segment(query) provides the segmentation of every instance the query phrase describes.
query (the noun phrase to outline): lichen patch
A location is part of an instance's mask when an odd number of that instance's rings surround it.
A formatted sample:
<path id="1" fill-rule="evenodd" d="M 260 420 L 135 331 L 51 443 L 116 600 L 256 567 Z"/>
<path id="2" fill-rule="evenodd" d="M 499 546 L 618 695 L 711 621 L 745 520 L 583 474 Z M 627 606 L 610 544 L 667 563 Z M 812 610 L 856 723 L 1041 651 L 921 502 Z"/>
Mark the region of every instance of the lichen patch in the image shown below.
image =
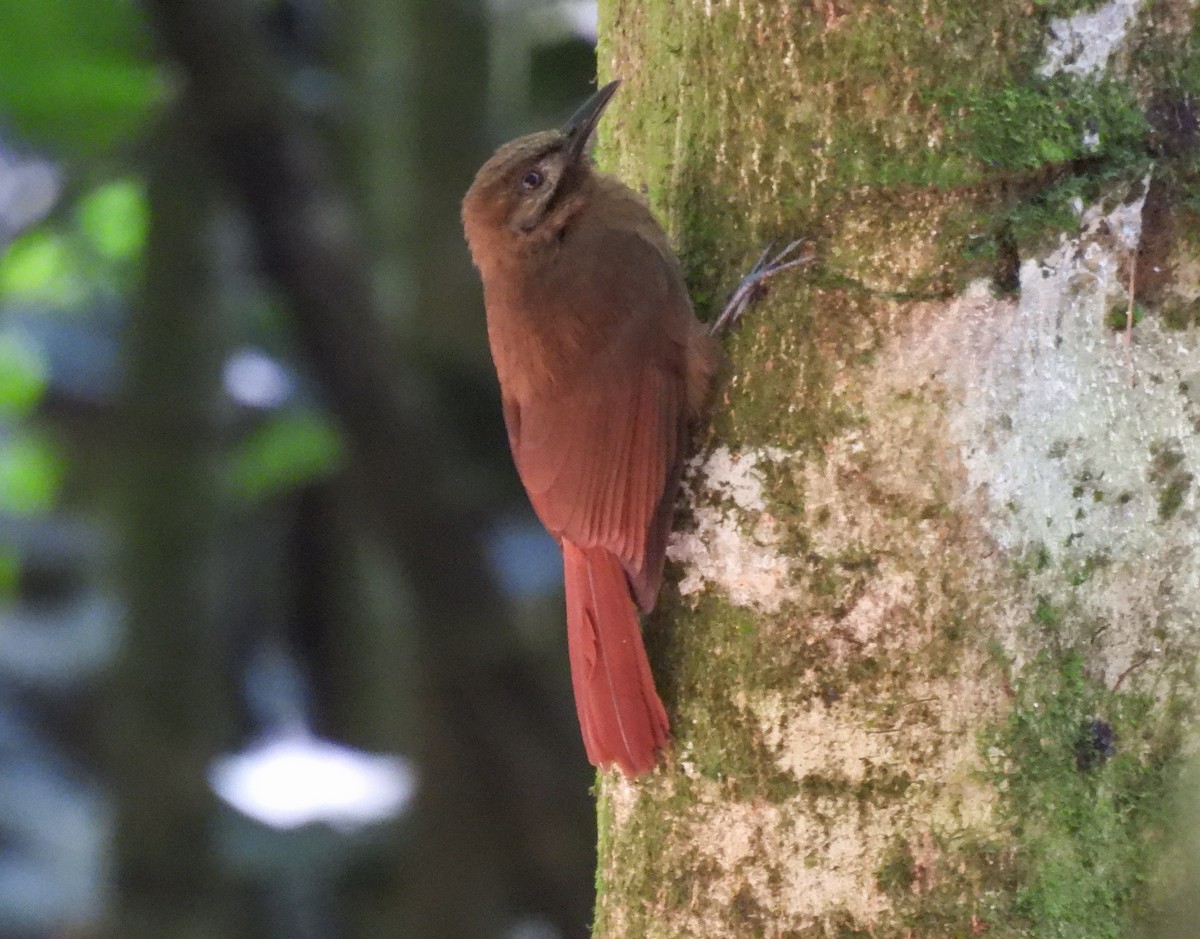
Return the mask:
<path id="1" fill-rule="evenodd" d="M 711 586 L 722 590 L 733 605 L 751 607 L 768 612 L 776 612 L 789 595 L 791 562 L 777 547 L 781 531 L 766 509 L 768 500 L 761 468 L 765 462 L 779 462 L 787 458 L 786 452 L 776 448 L 763 448 L 735 453 L 723 445 L 690 465 L 689 498 L 693 505 L 694 525 L 673 533 L 666 555 L 685 569 L 678 589 L 683 596 L 692 596 Z"/>
<path id="2" fill-rule="evenodd" d="M 1104 69 L 1113 53 L 1125 39 L 1143 4 L 1143 0 L 1112 0 L 1093 10 L 1083 10 L 1069 17 L 1055 18 L 1049 24 L 1050 36 L 1038 73 L 1045 77 L 1064 72 L 1080 76 L 1095 76 Z"/>
<path id="3" fill-rule="evenodd" d="M 740 891 L 746 890 L 758 906 L 772 910 L 771 923 L 765 924 L 764 936 L 785 936 L 791 930 L 806 928 L 828 920 L 830 909 L 838 909 L 860 923 L 872 923 L 889 905 L 882 892 L 864 886 L 873 883 L 873 872 L 864 862 L 862 842 L 884 843 L 890 820 L 883 818 L 863 818 L 828 799 L 825 823 L 812 813 L 761 803 L 734 803 L 715 807 L 705 826 L 726 833 L 722 840 L 705 842 L 709 858 L 722 869 L 736 874 L 717 880 L 728 897 L 712 897 L 719 902 L 731 903 Z M 773 875 L 761 862 L 763 857 L 789 857 L 794 860 Z M 702 927 L 695 935 L 704 935 Z"/>
<path id="4" fill-rule="evenodd" d="M 1200 350 L 1195 333 L 1165 329 L 1155 317 L 1140 322 L 1128 336 L 1105 325 L 1109 309 L 1129 306 L 1129 262 L 1139 241 L 1142 194 L 1124 203 L 1081 212 L 1080 231 L 1043 257 L 1021 263 L 1019 300 L 999 300 L 977 289 L 947 304 L 929 304 L 892 343 L 886 356 L 897 387 L 922 389 L 943 406 L 948 436 L 967 478 L 952 500 L 957 509 L 978 511 L 979 524 L 1009 558 L 1037 558 L 1025 575 L 1044 612 L 1045 625 L 1073 629 L 1076 639 L 1089 639 L 1094 664 L 1113 682 L 1175 638 L 1184 643 L 1200 599 L 1196 560 L 1200 551 L 1195 474 L 1200 471 L 1200 440 L 1189 382 Z M 1020 658 L 1010 635 L 1005 646 Z"/>

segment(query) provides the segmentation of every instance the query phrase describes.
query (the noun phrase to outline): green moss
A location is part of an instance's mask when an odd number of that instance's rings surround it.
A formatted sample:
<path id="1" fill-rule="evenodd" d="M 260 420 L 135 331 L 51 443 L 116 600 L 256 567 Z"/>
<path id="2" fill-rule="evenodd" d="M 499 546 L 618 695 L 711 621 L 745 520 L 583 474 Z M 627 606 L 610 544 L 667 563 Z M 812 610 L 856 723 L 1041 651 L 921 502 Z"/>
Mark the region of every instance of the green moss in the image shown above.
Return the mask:
<path id="1" fill-rule="evenodd" d="M 648 646 L 658 674 L 663 676 L 659 689 L 673 718 L 676 751 L 705 779 L 726 781 L 741 798 L 761 798 L 776 803 L 797 793 L 798 781 L 777 766 L 776 755 L 762 738 L 758 719 L 732 698 L 730 689 L 752 690 L 791 684 L 796 674 L 804 671 L 811 649 L 779 641 L 753 613 L 712 598 L 704 599 L 697 613 L 684 619 L 676 606 L 679 600 L 664 597 L 648 635 Z M 686 642 L 679 630 L 687 630 Z"/>
<path id="2" fill-rule="evenodd" d="M 1157 487 L 1158 515 L 1160 521 L 1168 521 L 1173 517 L 1182 505 L 1185 497 L 1193 482 L 1195 476 L 1185 468 L 1185 456 L 1178 442 L 1173 440 L 1154 445 L 1151 449 L 1151 465 L 1148 478 Z"/>
<path id="3" fill-rule="evenodd" d="M 740 930 L 734 935 L 739 936 L 744 935 L 748 937 L 763 935 L 766 925 L 772 921 L 771 911 L 764 908 L 757 900 L 748 885 L 743 884 L 731 899 L 731 918 L 734 928 Z"/>
<path id="4" fill-rule="evenodd" d="M 1034 617 L 1035 621 L 1049 631 L 1057 631 L 1062 624 L 1064 614 L 1062 609 L 1056 605 L 1046 596 L 1039 596 L 1034 611 Z"/>
<path id="5" fill-rule="evenodd" d="M 916 862 L 910 845 L 905 840 L 900 840 L 889 849 L 886 859 L 877 869 L 875 873 L 876 884 L 885 893 L 901 895 L 911 892 L 916 879 L 915 870 Z"/>
<path id="6" fill-rule="evenodd" d="M 1095 201 L 1117 178 L 1140 179 L 1150 165 L 1148 149 L 1149 127 L 1146 116 L 1129 83 L 1110 80 L 1094 81 L 1064 74 L 1046 78 L 1030 76 L 1005 84 L 972 84 L 945 92 L 941 102 L 946 112 L 958 115 L 956 144 L 990 170 L 1005 178 L 1005 196 L 985 234 L 968 249 L 977 254 L 994 244 L 994 254 L 1036 253 L 1048 247 L 1059 232 L 1074 230 L 1078 224 L 1077 204 Z M 1011 262 L 1007 274 L 1011 286 Z"/>
<path id="7" fill-rule="evenodd" d="M 642 186 L 677 242 L 698 307 L 711 310 L 767 239 L 809 234 L 832 274 L 877 287 L 863 264 L 878 263 L 835 229 L 847 208 L 870 207 L 869 228 L 894 227 L 893 244 L 931 242 L 930 264 L 900 288 L 910 294 L 949 288 L 948 271 L 959 266 L 962 242 L 983 232 L 975 198 L 965 198 L 960 187 L 977 185 L 989 171 L 959 141 L 959 126 L 936 99 L 949 74 L 958 70 L 987 85 L 1008 83 L 1013 47 L 1021 47 L 1020 62 L 1032 62 L 1042 35 L 1039 20 L 1014 1 L 967 9 L 948 1 L 931 10 L 909 6 L 862 6 L 855 11 L 853 29 L 831 29 L 816 8 L 775 7 L 764 20 L 741 16 L 736 9 L 720 6 L 702 18 L 673 4 L 601 4 L 601 59 L 629 83 L 612 107 L 600 153 L 630 183 Z M 794 93 L 761 97 L 749 86 L 734 93 L 722 76 L 757 73 L 763 88 L 795 88 Z M 642 71 L 629 65 L 646 55 L 646 45 L 666 67 Z M 871 189 L 872 200 L 838 204 L 847 191 Z M 830 126 L 828 109 L 841 99 L 851 103 Z M 609 134 L 619 134 L 622 145 L 614 160 Z M 995 192 L 978 192 L 986 207 L 995 207 Z M 755 199 L 757 187 L 770 185 L 772 198 Z M 682 83 L 677 76 L 684 63 L 692 71 Z M 936 191 L 956 190 L 952 198 L 936 199 Z M 746 164 L 749 149 L 765 156 Z"/>
<path id="8" fill-rule="evenodd" d="M 1022 557 L 1016 562 L 1015 571 L 1018 577 L 1023 579 L 1033 573 L 1040 572 L 1049 568 L 1052 562 L 1052 557 L 1049 550 L 1045 544 L 1041 543 L 1028 549 Z"/>
<path id="9" fill-rule="evenodd" d="M 1146 888 L 1167 819 L 1167 796 L 1178 769 L 1179 738 L 1176 732 L 1158 732 L 1150 701 L 1140 696 L 1114 693 L 1087 676 L 1079 655 L 1042 655 L 1024 670 L 1015 686 L 1015 698 L 1010 715 L 980 736 L 986 777 L 999 794 L 997 821 L 1006 832 L 998 842 L 972 835 L 949 838 L 930 833 L 917 843 L 900 834 L 875 872 L 875 882 L 892 903 L 894 920 L 886 933 L 941 937 L 992 936 L 1031 939 L 1123 939 L 1132 933 L 1136 911 L 1145 909 Z"/>
<path id="10" fill-rule="evenodd" d="M 1045 20 L 1070 4 L 1042 4 L 1031 18 L 1023 3 L 997 3 L 971 9 L 943 0 L 932 7 L 863 6 L 855 11 L 853 28 L 830 30 L 816 11 L 782 11 L 777 22 L 747 23 L 734 9 L 717 8 L 698 30 L 692 17 L 663 3 L 634 12 L 618 2 L 611 9 L 645 20 L 636 34 L 650 37 L 701 71 L 681 85 L 673 68 L 635 78 L 639 87 L 614 105 L 625 138 L 623 175 L 642 183 L 677 239 L 698 306 L 710 310 L 727 291 L 763 239 L 808 234 L 822 259 L 811 278 L 912 296 L 953 291 L 971 276 L 993 276 L 1002 289 L 1012 289 L 1014 247 L 1077 224 L 1074 199 L 1095 197 L 1099 183 L 1120 175 L 1138 175 L 1147 166 L 1148 121 L 1127 83 L 1088 81 L 1067 75 L 1039 79 L 1031 70 L 1043 46 Z M 794 88 L 796 93 L 751 102 L 729 94 L 703 74 L 708 62 L 722 74 L 759 74 L 764 87 Z M 856 205 L 870 208 L 861 228 L 873 232 L 866 251 L 852 232 L 860 227 L 843 200 L 853 191 Z M 826 119 L 829 95 L 852 102 L 831 125 Z M 770 157 L 748 167 L 737 158 L 749 148 Z M 622 72 L 620 47 L 600 52 Z M 755 185 L 771 185 L 772 199 L 755 199 Z M 879 256 L 872 248 L 882 240 L 898 250 Z M 915 263 L 918 247 L 928 263 Z"/>
<path id="11" fill-rule="evenodd" d="M 875 764 L 870 766 L 863 779 L 856 789 L 855 795 L 864 807 L 881 803 L 901 800 L 914 784 L 912 777 L 905 771 Z"/>
<path id="12" fill-rule="evenodd" d="M 1032 77 L 1024 81 L 997 87 L 975 86 L 963 92 L 947 92 L 944 107 L 961 114 L 962 146 L 988 167 L 1015 171 L 1032 170 L 1078 160 L 1124 164 L 1144 161 L 1144 142 L 1149 126 L 1129 84 L 1112 80 L 1093 81 L 1066 74 L 1045 78 Z"/>
<path id="13" fill-rule="evenodd" d="M 683 909 L 707 893 L 705 884 L 724 875 L 710 861 L 696 854 L 687 837 L 688 808 L 695 805 L 697 787 L 717 782 L 730 800 L 780 804 L 801 794 L 800 781 L 777 766 L 777 755 L 762 737 L 758 722 L 731 689 L 747 691 L 790 683 L 803 668 L 809 652 L 766 633 L 770 626 L 749 612 L 710 598 L 684 620 L 677 597 L 665 593 L 645 632 L 661 693 L 672 717 L 674 742 L 666 769 L 638 783 L 643 793 L 632 809 L 632 815 L 619 827 L 614 826 L 602 781 L 599 823 L 601 833 L 596 935 L 614 935 L 604 898 L 608 895 L 647 897 L 647 905 L 634 910 L 622 907 L 622 935 L 656 936 L 664 934 L 652 915 L 652 908 Z M 752 936 L 760 924 L 753 895 L 747 893 L 736 910 L 725 910 L 722 916 Z M 690 770 L 682 774 L 669 760 L 687 761 Z"/>
<path id="14" fill-rule="evenodd" d="M 1191 330 L 1195 327 L 1200 311 L 1200 301 L 1184 302 L 1172 302 L 1164 305 L 1159 311 L 1163 323 L 1167 329 L 1179 331 Z"/>
<path id="15" fill-rule="evenodd" d="M 716 305 L 766 239 L 810 236 L 829 275 L 880 290 L 878 264 L 891 265 L 884 289 L 914 294 L 949 291 L 962 282 L 963 255 L 972 243 L 989 243 L 1009 202 L 1008 184 L 992 184 L 1014 167 L 1039 166 L 1077 152 L 1081 145 L 1069 132 L 1094 119 L 1104 135 L 1099 160 L 1104 163 L 1131 136 L 1136 116 L 1117 88 L 1087 89 L 1084 104 L 1060 107 L 1055 95 L 1068 90 L 1052 81 L 1031 82 L 1025 77 L 1040 54 L 1046 20 L 1064 4 L 1040 6 L 1032 17 L 1020 0 L 965 7 L 949 0 L 924 5 L 856 4 L 849 28 L 832 28 L 819 8 L 778 5 L 761 17 L 742 16 L 737 9 L 720 5 L 703 17 L 668 3 L 632 4 L 615 0 L 601 5 L 601 62 L 628 81 L 606 124 L 600 156 L 630 182 L 643 187 L 676 240 L 697 304 L 706 311 Z M 857 220 L 845 218 L 849 193 L 867 211 L 861 230 L 886 231 L 903 263 L 859 247 Z M 760 97 L 753 86 L 731 92 L 727 75 L 757 75 L 759 87 L 792 91 Z M 649 71 L 631 67 L 649 53 L 644 44 L 663 67 Z M 946 87 L 975 89 L 962 102 L 947 99 Z M 928 263 L 919 265 L 910 246 L 919 246 Z M 614 153 L 610 135 L 619 137 L 622 147 Z M 759 199 L 759 188 L 768 186 L 772 196 Z"/>
<path id="16" fill-rule="evenodd" d="M 1077 587 L 1089 582 L 1094 576 L 1096 572 L 1105 568 L 1111 563 L 1111 558 L 1106 551 L 1098 551 L 1090 554 L 1081 560 L 1070 560 L 1064 566 L 1066 576 L 1069 584 L 1073 587 Z"/>
<path id="17" fill-rule="evenodd" d="M 602 861 L 597 870 L 597 899 L 594 928 L 594 935 L 615 935 L 608 923 L 608 895 L 645 897 L 670 906 L 686 904 L 694 891 L 704 892 L 707 884 L 716 881 L 721 873 L 710 864 L 696 859 L 685 866 L 679 863 L 677 846 L 681 839 L 681 818 L 685 807 L 694 796 L 686 778 L 680 778 L 668 792 L 657 779 L 643 782 L 651 797 L 640 800 L 635 807 L 632 821 L 618 828 L 613 825 L 607 780 L 601 779 L 598 822 L 601 834 L 600 857 Z M 622 935 L 657 936 L 649 909 L 631 911 L 637 918 Z"/>
<path id="18" fill-rule="evenodd" d="M 1091 11 L 1102 5 L 1106 0 L 1034 0 L 1032 6 L 1044 13 L 1057 17 L 1069 17 L 1077 13 Z"/>
<path id="19" fill-rule="evenodd" d="M 970 837 L 951 839 L 931 835 L 918 845 L 900 837 L 888 852 L 886 860 L 875 872 L 876 885 L 889 897 L 893 910 L 886 930 L 875 935 L 919 936 L 923 939 L 956 939 L 982 935 L 1004 939 L 1029 936 L 1024 930 L 1025 924 L 1013 916 L 1010 899 L 1017 885 L 1014 878 L 1015 868 L 1012 852 L 988 841 Z"/>
<path id="20" fill-rule="evenodd" d="M 1105 316 L 1105 325 L 1111 330 L 1117 332 L 1123 332 L 1129 328 L 1130 322 L 1130 312 L 1127 301 L 1121 301 L 1110 306 Z M 1135 303 L 1132 312 L 1132 323 L 1135 327 L 1145 318 L 1146 310 L 1142 304 Z"/>
<path id="21" fill-rule="evenodd" d="M 1191 474 L 1187 474 L 1185 478 L 1174 480 L 1164 485 L 1159 491 L 1159 518 L 1163 521 L 1169 520 L 1178 510 L 1182 505 L 1185 495 L 1191 484 Z"/>
<path id="22" fill-rule="evenodd" d="M 1139 908 L 1164 824 L 1165 797 L 1176 774 L 1179 746 L 1177 731 L 1159 731 L 1148 698 L 1113 692 L 1086 674 L 1082 657 L 1070 652 L 1060 655 L 1042 654 L 1024 670 L 1016 684 L 1016 700 L 1008 719 L 983 737 L 989 777 L 1001 795 L 1001 810 L 1019 847 L 1013 869 L 1018 884 L 1010 897 L 1011 914 L 1027 923 L 1025 935 L 1048 939 L 1115 939 L 1129 935 L 1132 914 Z M 1113 729 L 1112 757 L 1080 760 L 1085 731 L 1100 720 Z"/>
<path id="23" fill-rule="evenodd" d="M 600 783 L 598 774 L 596 783 L 593 787 L 592 793 L 596 798 L 597 852 L 600 857 L 608 855 L 611 849 L 611 843 L 615 832 L 613 811 L 609 800 Z M 595 890 L 598 898 L 603 895 L 607 887 L 604 876 L 605 866 L 598 865 L 595 872 Z"/>

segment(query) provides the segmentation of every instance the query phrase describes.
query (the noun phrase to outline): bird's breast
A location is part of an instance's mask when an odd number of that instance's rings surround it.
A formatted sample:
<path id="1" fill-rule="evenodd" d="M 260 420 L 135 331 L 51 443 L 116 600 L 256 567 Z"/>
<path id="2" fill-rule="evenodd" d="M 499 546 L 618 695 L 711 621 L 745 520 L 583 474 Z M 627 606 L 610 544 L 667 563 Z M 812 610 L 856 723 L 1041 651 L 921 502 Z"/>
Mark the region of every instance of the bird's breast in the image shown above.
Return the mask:
<path id="1" fill-rule="evenodd" d="M 612 347 L 625 328 L 633 312 L 607 300 L 588 279 L 586 265 L 576 265 L 577 271 L 571 271 L 571 258 L 561 256 L 523 271 L 496 271 L 483 277 L 489 341 L 500 382 L 505 394 L 520 400 L 539 393 L 565 393 L 579 375 L 592 370 L 611 354 Z"/>

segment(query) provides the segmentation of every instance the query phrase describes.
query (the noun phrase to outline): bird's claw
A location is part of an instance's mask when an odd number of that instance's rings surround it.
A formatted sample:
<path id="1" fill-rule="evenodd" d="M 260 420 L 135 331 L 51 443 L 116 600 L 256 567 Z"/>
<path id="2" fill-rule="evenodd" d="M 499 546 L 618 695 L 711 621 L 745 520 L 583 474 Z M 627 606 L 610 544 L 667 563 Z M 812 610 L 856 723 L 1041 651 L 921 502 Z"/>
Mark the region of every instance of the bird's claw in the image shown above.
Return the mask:
<path id="1" fill-rule="evenodd" d="M 734 291 L 722 312 L 712 324 L 710 332 L 714 337 L 722 335 L 735 324 L 761 292 L 763 282 L 783 270 L 811 263 L 816 260 L 816 255 L 808 254 L 798 257 L 791 257 L 798 247 L 804 243 L 804 239 L 797 239 L 771 258 L 774 243 L 769 243 L 746 276 L 742 280 Z"/>

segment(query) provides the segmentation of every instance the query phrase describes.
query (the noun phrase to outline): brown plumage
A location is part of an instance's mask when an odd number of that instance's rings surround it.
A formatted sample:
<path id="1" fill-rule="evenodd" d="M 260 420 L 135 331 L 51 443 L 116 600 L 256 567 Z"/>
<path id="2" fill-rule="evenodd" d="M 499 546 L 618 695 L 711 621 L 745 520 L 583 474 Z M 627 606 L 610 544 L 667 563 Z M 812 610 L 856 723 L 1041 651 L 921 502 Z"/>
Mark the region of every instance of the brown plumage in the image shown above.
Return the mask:
<path id="1" fill-rule="evenodd" d="M 563 128 L 522 137 L 501 147 L 481 168 L 463 202 L 463 222 L 471 253 L 483 279 L 489 339 L 501 389 L 505 421 L 517 469 L 539 519 L 559 541 L 564 556 L 569 654 L 578 715 L 589 760 L 599 767 L 618 766 L 629 776 L 649 771 L 668 738 L 668 720 L 654 686 L 635 609 L 650 610 L 656 602 L 689 425 L 707 397 L 718 358 L 717 345 L 693 313 L 679 265 L 666 236 L 641 197 L 613 177 L 593 169 L 589 139 L 618 82 L 600 89 Z"/>

